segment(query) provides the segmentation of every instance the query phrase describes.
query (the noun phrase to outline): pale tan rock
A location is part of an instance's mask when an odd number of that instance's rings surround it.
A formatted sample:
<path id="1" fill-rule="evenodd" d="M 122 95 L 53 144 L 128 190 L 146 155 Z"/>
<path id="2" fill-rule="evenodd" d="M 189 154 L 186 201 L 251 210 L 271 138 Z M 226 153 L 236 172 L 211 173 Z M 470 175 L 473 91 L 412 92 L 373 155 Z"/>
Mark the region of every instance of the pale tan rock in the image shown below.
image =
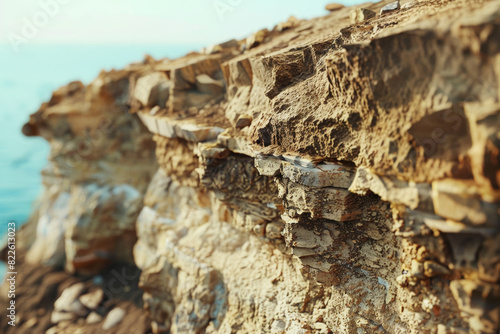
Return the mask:
<path id="1" fill-rule="evenodd" d="M 280 22 L 280 23 L 276 25 L 275 29 L 280 32 L 284 31 L 285 30 L 293 28 L 299 25 L 300 20 L 293 16 L 290 16 L 287 21 L 283 22 Z"/>
<path id="2" fill-rule="evenodd" d="M 117 308 L 112 309 L 107 315 L 102 326 L 103 331 L 104 330 L 108 330 L 120 323 L 126 315 L 126 311 L 119 307 L 115 307 Z"/>
<path id="3" fill-rule="evenodd" d="M 223 82 L 216 80 L 215 80 L 206 74 L 201 74 L 196 77 L 196 86 L 199 91 L 203 93 L 206 93 L 214 95 L 219 95 L 223 93 L 224 87 Z"/>
<path id="4" fill-rule="evenodd" d="M 84 307 L 78 299 L 80 295 L 81 295 L 85 288 L 84 283 L 77 283 L 65 289 L 62 293 L 60 297 L 56 300 L 54 304 L 54 308 L 56 311 L 63 312 L 78 314 L 86 313 Z"/>
<path id="5" fill-rule="evenodd" d="M 51 322 L 55 324 L 66 321 L 72 321 L 79 317 L 78 316 L 76 313 L 68 312 L 57 311 L 53 311 L 51 315 Z"/>
<path id="6" fill-rule="evenodd" d="M 151 107 L 157 104 L 159 99 L 166 101 L 165 94 L 168 94 L 169 89 L 164 89 L 163 86 L 160 90 L 158 85 L 167 83 L 168 78 L 160 73 L 155 72 L 141 77 L 136 81 L 134 92 L 134 97 L 144 106 L 149 106 Z M 162 96 L 159 94 L 162 93 Z"/>
<path id="7" fill-rule="evenodd" d="M 427 184 L 418 184 L 406 182 L 398 179 L 377 175 L 371 171 L 361 167 L 356 170 L 356 174 L 349 189 L 352 193 L 365 194 L 370 191 L 378 195 L 384 200 L 393 203 L 403 204 L 412 209 L 419 209 L 423 211 L 433 212 L 431 193 L 431 187 Z"/>
<path id="8" fill-rule="evenodd" d="M 273 157 L 267 157 L 257 156 L 255 160 L 255 166 L 261 175 L 270 176 L 275 176 L 279 175 L 281 171 L 281 167 L 283 163 L 281 159 Z"/>
<path id="9" fill-rule="evenodd" d="M 288 208 L 294 210 L 296 214 L 300 214 L 306 212 L 310 213 L 313 218 L 324 218 L 339 221 L 347 221 L 357 219 L 361 214 L 360 203 L 356 195 L 349 192 L 348 190 L 340 188 L 314 188 L 306 187 L 289 181 L 286 186 L 284 197 Z"/>
<path id="10" fill-rule="evenodd" d="M 59 266 L 64 264 L 64 223 L 70 210 L 68 205 L 70 197 L 69 192 L 63 191 L 56 187 L 50 187 L 46 192 L 46 198 L 52 201 L 45 201 L 39 209 L 42 214 L 38 218 L 37 224 L 36 239 L 25 257 L 28 263 L 42 263 L 48 265 L 52 265 Z"/>
<path id="11" fill-rule="evenodd" d="M 200 126 L 193 123 L 178 121 L 165 117 L 156 117 L 141 113 L 139 113 L 141 119 L 151 132 L 155 133 L 168 138 L 181 138 L 193 142 L 202 142 L 216 139 L 218 135 L 224 131 L 224 129 L 217 127 Z"/>
<path id="12" fill-rule="evenodd" d="M 94 324 L 99 322 L 103 320 L 103 317 L 96 313 L 96 312 L 92 312 L 87 316 L 86 321 L 89 324 Z"/>
<path id="13" fill-rule="evenodd" d="M 262 29 L 246 38 L 246 45 L 248 49 L 250 49 L 262 43 L 268 34 L 270 32 L 266 29 Z"/>
<path id="14" fill-rule="evenodd" d="M 323 163 L 313 168 L 309 167 L 305 167 L 289 163 L 287 163 L 282 165 L 282 176 L 293 182 L 312 187 L 324 187 L 349 188 L 354 178 L 354 172 L 352 168 L 347 167 L 331 163 Z"/>
<path id="15" fill-rule="evenodd" d="M 86 307 L 91 310 L 94 310 L 100 304 L 103 299 L 104 295 L 104 293 L 102 289 L 98 289 L 96 290 L 80 296 L 79 299 L 82 304 Z"/>

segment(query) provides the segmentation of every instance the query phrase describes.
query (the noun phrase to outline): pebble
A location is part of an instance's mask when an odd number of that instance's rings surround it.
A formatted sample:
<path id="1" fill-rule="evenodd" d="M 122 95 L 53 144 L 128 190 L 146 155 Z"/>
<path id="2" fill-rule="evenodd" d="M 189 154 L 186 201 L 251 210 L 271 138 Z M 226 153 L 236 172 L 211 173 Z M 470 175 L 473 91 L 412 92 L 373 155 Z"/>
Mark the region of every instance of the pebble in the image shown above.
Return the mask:
<path id="1" fill-rule="evenodd" d="M 54 306 L 55 311 L 62 311 L 75 313 L 80 314 L 86 313 L 84 307 L 78 299 L 81 293 L 84 291 L 85 287 L 83 283 L 77 283 L 64 290 L 59 298 L 55 301 Z"/>
<path id="2" fill-rule="evenodd" d="M 103 298 L 104 294 L 102 289 L 99 289 L 81 296 L 80 297 L 79 299 L 82 304 L 86 307 L 92 310 L 96 308 L 101 302 Z"/>
<path id="3" fill-rule="evenodd" d="M 47 334 L 57 334 L 59 332 L 59 328 L 56 326 L 50 328 L 44 333 Z"/>
<path id="4" fill-rule="evenodd" d="M 274 320 L 271 326 L 271 333 L 283 333 L 286 329 L 286 324 L 283 320 L 279 319 L 275 319 L 277 320 Z"/>
<path id="5" fill-rule="evenodd" d="M 65 312 L 53 311 L 51 315 L 51 322 L 55 324 L 56 324 L 63 321 L 71 321 L 77 318 L 77 315 L 74 313 L 69 312 Z"/>
<path id="6" fill-rule="evenodd" d="M 86 321 L 89 324 L 99 323 L 98 322 L 102 321 L 103 317 L 96 313 L 96 312 L 92 312 L 87 316 Z"/>
<path id="7" fill-rule="evenodd" d="M 115 308 L 109 312 L 106 318 L 102 327 L 105 331 L 113 327 L 122 321 L 126 314 L 125 310 L 119 307 Z"/>
<path id="8" fill-rule="evenodd" d="M 27 321 L 26 322 L 24 325 L 25 328 L 29 328 L 33 327 L 38 323 L 38 319 L 36 318 L 32 318 Z"/>

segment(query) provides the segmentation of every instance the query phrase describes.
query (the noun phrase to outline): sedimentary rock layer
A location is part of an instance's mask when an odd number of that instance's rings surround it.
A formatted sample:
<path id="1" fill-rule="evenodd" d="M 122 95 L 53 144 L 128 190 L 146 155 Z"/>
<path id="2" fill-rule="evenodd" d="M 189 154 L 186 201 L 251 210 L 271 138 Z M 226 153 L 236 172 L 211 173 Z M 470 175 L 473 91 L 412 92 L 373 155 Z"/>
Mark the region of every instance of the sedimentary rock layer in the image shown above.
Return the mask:
<path id="1" fill-rule="evenodd" d="M 133 261 L 142 271 L 139 285 L 144 291 L 144 302 L 155 333 L 268 333 L 497 333 L 500 327 L 500 153 L 500 1 L 418 1 L 382 8 L 387 2 L 349 7 L 329 6 L 330 15 L 307 21 L 292 18 L 270 30 L 262 30 L 242 41 L 230 41 L 175 60 L 148 59 L 119 71 L 103 73 L 87 87 L 75 82 L 54 93 L 52 100 L 33 115 L 23 132 L 45 137 L 52 143 L 51 166 L 45 177 L 47 192 L 29 227 L 38 226 L 28 256 L 31 262 L 66 264 L 66 269 L 81 273 L 97 273 L 108 261 L 127 259 L 133 246 Z M 80 145 L 80 138 L 104 125 L 103 141 L 55 183 L 56 172 Z M 44 234 L 45 226 L 57 226 L 58 235 Z M 54 248 L 36 250 L 55 239 Z"/>

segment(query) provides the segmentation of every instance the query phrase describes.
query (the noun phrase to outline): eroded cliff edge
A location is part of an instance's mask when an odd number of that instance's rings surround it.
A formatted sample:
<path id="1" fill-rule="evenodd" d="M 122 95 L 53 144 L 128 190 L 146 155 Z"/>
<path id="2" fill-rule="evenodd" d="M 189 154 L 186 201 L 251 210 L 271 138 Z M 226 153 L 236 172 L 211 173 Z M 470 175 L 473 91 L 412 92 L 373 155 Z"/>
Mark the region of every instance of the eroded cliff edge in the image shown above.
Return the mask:
<path id="1" fill-rule="evenodd" d="M 44 172 L 45 194 L 23 233 L 28 263 L 62 266 L 72 273 L 95 276 L 113 263 L 131 261 L 142 270 L 139 283 L 153 332 L 192 333 L 208 332 L 335 333 L 497 333 L 500 325 L 500 152 L 500 1 L 423 1 L 404 4 L 400 9 L 379 16 L 383 3 L 341 8 L 324 17 L 306 21 L 291 19 L 270 31 L 262 30 L 242 41 L 230 41 L 175 60 L 147 58 L 120 71 L 103 72 L 88 86 L 73 82 L 57 91 L 24 126 L 24 134 L 44 136 L 51 144 L 50 164 Z M 71 332 L 74 323 L 60 322 L 52 332 Z"/>

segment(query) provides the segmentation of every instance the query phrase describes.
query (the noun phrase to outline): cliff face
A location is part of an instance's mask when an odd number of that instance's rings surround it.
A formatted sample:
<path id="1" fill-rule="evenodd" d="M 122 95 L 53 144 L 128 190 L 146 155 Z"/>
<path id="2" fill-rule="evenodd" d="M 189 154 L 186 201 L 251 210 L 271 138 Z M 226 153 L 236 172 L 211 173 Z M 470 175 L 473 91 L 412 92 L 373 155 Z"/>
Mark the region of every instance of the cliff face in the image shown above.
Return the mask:
<path id="1" fill-rule="evenodd" d="M 497 333 L 500 325 L 500 152 L 500 1 L 423 1 L 404 4 L 402 8 L 378 16 L 383 3 L 336 9 L 329 15 L 308 21 L 290 19 L 270 31 L 262 30 L 243 41 L 230 41 L 175 60 L 147 60 L 118 71 L 104 72 L 87 87 L 75 82 L 55 92 L 23 128 L 24 134 L 44 136 L 51 144 L 50 166 L 44 171 L 45 195 L 24 232 L 28 262 L 65 266 L 70 272 L 95 275 L 112 262 L 132 261 L 142 270 L 139 283 L 153 332 L 192 333 L 212 332 L 329 333 Z"/>
<path id="2" fill-rule="evenodd" d="M 152 136 L 136 117 L 129 113 L 127 102 L 131 71 L 103 73 L 86 88 L 79 82 L 74 82 L 54 92 L 50 101 L 42 105 L 23 128 L 24 134 L 41 136 L 48 140 L 51 146 L 49 164 L 42 173 L 45 191 L 38 204 L 40 208 L 30 217 L 37 230 L 32 229 L 34 241 L 27 254 L 26 261 L 57 266 L 65 265 L 70 272 L 95 273 L 113 261 L 127 260 L 132 261 L 132 247 L 136 240 L 135 225 L 136 219 L 143 206 L 143 196 L 149 182 L 157 167 Z"/>

